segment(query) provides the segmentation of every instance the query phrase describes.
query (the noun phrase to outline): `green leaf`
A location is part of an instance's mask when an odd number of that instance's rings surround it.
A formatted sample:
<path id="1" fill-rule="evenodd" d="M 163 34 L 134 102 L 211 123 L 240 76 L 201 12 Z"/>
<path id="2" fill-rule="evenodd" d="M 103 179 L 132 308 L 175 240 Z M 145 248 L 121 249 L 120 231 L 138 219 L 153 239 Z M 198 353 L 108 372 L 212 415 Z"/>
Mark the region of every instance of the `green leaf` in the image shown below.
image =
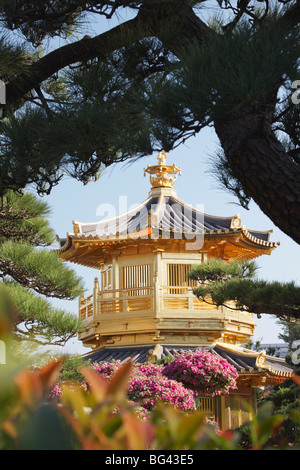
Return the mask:
<path id="1" fill-rule="evenodd" d="M 76 441 L 75 434 L 60 412 L 48 404 L 43 404 L 32 413 L 31 413 L 22 427 L 19 438 L 19 446 L 20 450 L 76 450 Z"/>

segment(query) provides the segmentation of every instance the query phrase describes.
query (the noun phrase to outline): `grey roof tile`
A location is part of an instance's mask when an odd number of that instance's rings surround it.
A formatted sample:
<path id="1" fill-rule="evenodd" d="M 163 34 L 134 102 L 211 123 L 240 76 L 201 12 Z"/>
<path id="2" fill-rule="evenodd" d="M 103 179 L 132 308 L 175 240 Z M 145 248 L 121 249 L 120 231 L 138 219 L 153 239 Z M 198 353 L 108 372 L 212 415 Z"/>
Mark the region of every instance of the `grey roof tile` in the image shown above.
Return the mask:
<path id="1" fill-rule="evenodd" d="M 218 345 L 210 347 L 201 346 L 197 347 L 166 345 L 161 345 L 161 358 L 169 356 L 174 356 L 179 353 L 187 350 L 190 351 L 194 351 L 198 349 L 204 350 L 208 350 L 214 354 L 225 359 L 236 368 L 238 372 L 251 372 L 261 370 L 261 367 L 256 365 L 257 353 L 247 354 L 237 351 L 230 351 Z M 120 360 L 122 363 L 131 360 L 137 363 L 142 363 L 146 362 L 147 355 L 153 350 L 153 345 L 148 346 L 115 348 L 109 348 L 96 351 L 85 355 L 84 358 L 93 362 Z M 282 359 L 269 356 L 266 356 L 266 368 L 270 373 L 289 376 L 293 372 L 293 368 L 286 363 Z"/>

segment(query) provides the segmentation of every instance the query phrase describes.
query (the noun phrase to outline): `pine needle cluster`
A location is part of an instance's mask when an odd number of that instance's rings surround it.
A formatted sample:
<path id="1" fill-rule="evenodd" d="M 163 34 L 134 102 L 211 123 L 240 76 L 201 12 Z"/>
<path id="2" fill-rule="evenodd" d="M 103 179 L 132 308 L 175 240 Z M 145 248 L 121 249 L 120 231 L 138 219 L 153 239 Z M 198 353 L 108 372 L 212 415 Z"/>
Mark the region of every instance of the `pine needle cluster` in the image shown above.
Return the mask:
<path id="1" fill-rule="evenodd" d="M 199 282 L 199 286 L 194 289 L 194 294 L 201 300 L 218 306 L 222 305 L 233 310 L 242 310 L 254 313 L 259 316 L 262 314 L 272 314 L 283 320 L 300 319 L 300 287 L 294 282 L 283 283 L 276 281 L 270 281 L 260 280 L 255 277 L 258 267 L 255 262 L 246 260 L 229 262 L 219 259 L 212 259 L 200 265 L 194 267 L 189 274 L 189 278 Z"/>
<path id="2" fill-rule="evenodd" d="M 75 316 L 65 311 L 53 308 L 49 298 L 55 298 L 69 300 L 76 298 L 82 291 L 82 282 L 69 267 L 62 263 L 53 247 L 55 235 L 46 218 L 49 213 L 49 209 L 46 203 L 31 193 L 21 195 L 8 191 L 1 200 L 0 213 L 0 297 L 9 298 L 15 309 L 14 321 L 14 329 L 17 337 L 38 341 L 42 344 L 63 344 L 80 329 L 80 322 Z"/>
<path id="3" fill-rule="evenodd" d="M 0 0 L 0 23 L 6 34 L 0 35 L 0 79 L 5 82 L 6 104 L 0 103 L 0 196 L 10 189 L 17 190 L 33 184 L 40 194 L 49 193 L 66 174 L 84 183 L 97 179 L 105 168 L 115 163 L 140 158 L 161 150 L 170 151 L 208 126 L 213 127 L 220 141 L 221 151 L 216 153 L 212 162 L 212 171 L 221 185 L 238 197 L 240 203 L 246 208 L 252 199 L 281 230 L 299 243 L 299 42 L 299 2 L 292 0 L 219 0 L 215 2 L 191 0 L 50 0 Z M 118 25 L 98 34 L 91 31 L 91 24 L 100 17 L 117 20 Z M 125 10 L 130 18 L 119 21 L 118 13 Z"/>

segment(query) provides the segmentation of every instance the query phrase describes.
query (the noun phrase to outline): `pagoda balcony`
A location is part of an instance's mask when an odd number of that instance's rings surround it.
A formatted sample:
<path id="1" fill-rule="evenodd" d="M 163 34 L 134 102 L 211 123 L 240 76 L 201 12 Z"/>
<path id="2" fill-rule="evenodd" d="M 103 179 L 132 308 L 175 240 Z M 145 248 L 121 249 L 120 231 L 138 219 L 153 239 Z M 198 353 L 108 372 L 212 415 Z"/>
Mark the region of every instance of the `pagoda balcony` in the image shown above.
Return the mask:
<path id="1" fill-rule="evenodd" d="M 115 289 L 100 291 L 96 279 L 93 294 L 86 297 L 82 295 L 79 299 L 79 318 L 84 321 L 91 322 L 99 320 L 99 316 L 132 312 L 153 311 L 156 304 L 156 311 L 167 310 L 198 310 L 202 309 L 209 310 L 219 310 L 214 306 L 200 301 L 194 296 L 191 287 L 161 286 L 155 293 L 155 288 L 150 286 L 124 289 Z"/>
<path id="2" fill-rule="evenodd" d="M 194 295 L 191 287 L 166 286 L 162 286 L 160 296 L 160 310 L 169 310 L 167 309 L 176 310 L 211 310 L 218 311 L 218 307 L 209 303 L 201 301 Z"/>
<path id="3" fill-rule="evenodd" d="M 91 322 L 99 320 L 99 316 L 115 314 L 141 311 L 153 309 L 153 287 L 144 287 L 124 289 L 114 289 L 102 291 L 100 290 L 96 277 L 95 281 L 93 294 L 86 297 L 83 294 L 79 299 L 79 318 L 84 321 Z"/>
<path id="4" fill-rule="evenodd" d="M 253 318 L 252 314 L 244 311 L 234 310 L 224 307 L 218 307 L 208 302 L 201 301 L 194 295 L 191 287 L 167 286 L 146 286 L 134 288 L 120 289 L 100 290 L 97 277 L 95 280 L 93 294 L 86 297 L 83 294 L 79 299 L 79 318 L 87 323 L 97 322 L 106 315 L 127 314 L 131 312 L 151 312 L 154 316 L 158 317 L 172 311 L 183 311 L 196 313 L 200 311 L 209 311 L 218 315 L 222 312 L 234 317 L 244 317 Z M 233 308 L 235 302 L 231 302 Z"/>
<path id="5" fill-rule="evenodd" d="M 253 314 L 214 305 L 199 300 L 193 293 L 192 287 L 172 286 L 162 286 L 156 281 L 153 286 L 143 286 L 135 288 L 100 290 L 97 277 L 92 295 L 79 297 L 79 316 L 83 323 L 83 329 L 79 334 L 79 338 L 85 346 L 94 348 L 102 345 L 117 344 L 121 346 L 129 341 L 133 344 L 145 344 L 159 341 L 168 342 L 172 344 L 184 341 L 184 334 L 192 340 L 190 335 L 194 335 L 193 341 L 199 341 L 200 335 L 208 342 L 222 338 L 229 342 L 247 342 L 254 332 Z"/>

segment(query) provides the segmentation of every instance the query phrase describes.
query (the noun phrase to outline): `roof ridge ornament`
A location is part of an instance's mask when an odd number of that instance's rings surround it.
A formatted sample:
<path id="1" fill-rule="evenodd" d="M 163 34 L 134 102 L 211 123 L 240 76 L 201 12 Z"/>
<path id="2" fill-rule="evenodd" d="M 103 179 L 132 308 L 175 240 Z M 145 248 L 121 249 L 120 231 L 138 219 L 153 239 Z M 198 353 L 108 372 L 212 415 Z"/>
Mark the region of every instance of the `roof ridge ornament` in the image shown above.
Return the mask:
<path id="1" fill-rule="evenodd" d="M 167 165 L 166 162 L 167 157 L 166 152 L 162 151 L 157 155 L 158 164 L 153 166 L 148 165 L 147 168 L 144 168 L 144 177 L 148 172 L 150 174 L 150 181 L 153 188 L 162 188 L 164 187 L 169 188 L 173 188 L 174 183 L 177 177 L 177 173 L 181 176 L 181 168 L 175 166 L 175 164 L 171 165 Z M 156 175 L 152 177 L 151 175 Z"/>
<path id="2" fill-rule="evenodd" d="M 238 212 L 238 214 L 236 214 L 233 218 L 231 222 L 231 224 L 230 228 L 233 229 L 241 228 L 241 216 Z"/>

